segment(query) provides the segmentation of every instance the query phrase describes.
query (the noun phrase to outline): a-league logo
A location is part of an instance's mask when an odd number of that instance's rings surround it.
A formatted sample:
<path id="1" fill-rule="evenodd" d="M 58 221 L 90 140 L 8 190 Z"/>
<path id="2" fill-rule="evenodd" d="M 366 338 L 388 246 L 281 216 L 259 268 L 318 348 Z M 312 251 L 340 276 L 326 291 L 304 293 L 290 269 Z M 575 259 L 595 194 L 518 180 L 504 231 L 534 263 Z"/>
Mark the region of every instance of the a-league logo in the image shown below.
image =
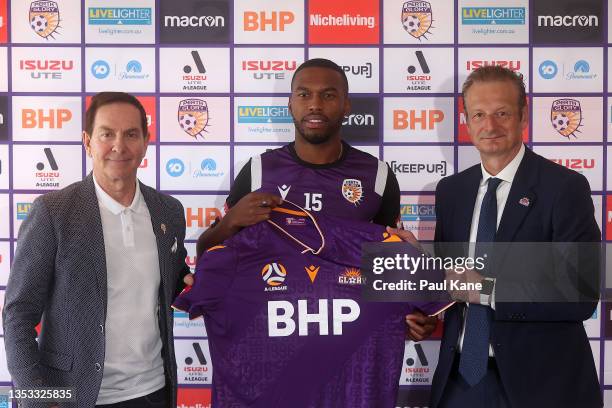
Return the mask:
<path id="1" fill-rule="evenodd" d="M 431 34 L 430 30 L 432 22 L 432 11 L 430 3 L 426 1 L 413 0 L 403 3 L 401 20 L 404 28 L 410 35 L 419 40 L 423 37 L 423 38 L 427 39 L 426 34 Z"/>
<path id="2" fill-rule="evenodd" d="M 58 4 L 53 1 L 33 1 L 30 6 L 29 15 L 29 20 L 31 28 L 36 34 L 45 39 L 54 38 L 53 34 L 55 33 L 60 34 L 56 31 L 59 27 L 60 18 Z"/>
<path id="3" fill-rule="evenodd" d="M 551 108 L 551 122 L 554 129 L 560 134 L 568 139 L 572 136 L 577 139 L 576 132 L 580 132 L 579 127 L 581 126 L 582 118 L 582 113 L 580 103 L 577 99 L 558 99 L 553 101 Z"/>
<path id="4" fill-rule="evenodd" d="M 204 138 L 203 133 L 208 125 L 209 117 L 208 107 L 206 101 L 199 99 L 193 99 L 180 100 L 178 108 L 178 121 L 181 129 L 195 139 L 199 137 Z"/>

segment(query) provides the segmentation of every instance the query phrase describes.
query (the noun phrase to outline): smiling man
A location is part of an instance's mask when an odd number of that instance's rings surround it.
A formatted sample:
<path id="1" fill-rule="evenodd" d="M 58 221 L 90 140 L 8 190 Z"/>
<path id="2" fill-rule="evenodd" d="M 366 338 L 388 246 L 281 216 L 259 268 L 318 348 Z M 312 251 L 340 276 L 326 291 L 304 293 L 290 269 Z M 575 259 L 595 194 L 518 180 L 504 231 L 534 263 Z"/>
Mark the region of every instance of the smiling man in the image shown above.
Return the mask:
<path id="1" fill-rule="evenodd" d="M 348 80 L 343 69 L 332 61 L 320 58 L 307 60 L 297 68 L 292 79 L 288 106 L 295 125 L 295 141 L 280 148 L 252 157 L 237 175 L 226 201 L 227 214 L 199 237 L 197 252 L 199 256 L 204 250 L 222 242 L 243 228 L 269 218 L 271 209 L 286 199 L 313 213 L 361 221 L 369 221 L 386 226 L 395 226 L 399 217 L 400 195 L 398 181 L 388 165 L 369 154 L 352 147 L 341 139 L 341 130 L 344 117 L 350 113 L 350 104 Z M 410 338 L 421 341 L 435 330 L 436 318 L 428 318 L 417 312 L 407 317 Z"/>
<path id="2" fill-rule="evenodd" d="M 602 400 L 591 349 L 582 323 L 591 317 L 597 305 L 593 297 L 581 302 L 545 303 L 539 297 L 531 302 L 495 302 L 496 293 L 502 299 L 514 299 L 509 291 L 519 270 L 510 276 L 492 267 L 484 277 L 474 273 L 473 279 L 483 283 L 481 292 L 468 296 L 472 303 L 458 303 L 446 311 L 439 359 L 432 385 L 431 406 L 448 408 L 555 407 L 602 407 Z M 602 236 L 595 220 L 590 188 L 585 176 L 554 163 L 534 153 L 523 144 L 522 134 L 528 123 L 527 101 L 522 77 L 505 68 L 490 65 L 473 71 L 462 86 L 468 129 L 472 142 L 480 154 L 481 163 L 439 181 L 436 192 L 436 222 L 435 240 L 442 248 L 444 242 L 466 242 L 483 243 L 526 242 L 598 243 Z M 579 282 L 597 286 L 599 281 L 597 268 L 578 268 Z M 527 282 L 521 282 L 533 292 L 537 287 Z"/>
<path id="3" fill-rule="evenodd" d="M 7 287 L 3 312 L 8 367 L 16 389 L 67 387 L 74 398 L 71 402 L 61 402 L 60 407 L 167 408 L 176 407 L 176 367 L 172 337 L 173 317 L 170 304 L 182 286 L 182 280 L 189 270 L 185 262 L 186 251 L 184 247 L 185 223 L 182 205 L 175 199 L 159 193 L 138 181 L 137 170 L 146 152 L 149 138 L 146 114 L 140 102 L 133 95 L 117 92 L 103 92 L 93 97 L 86 115 L 83 142 L 94 169 L 85 180 L 37 198 L 20 229 L 18 243 Z M 23 407 L 48 407 L 56 404 L 22 400 Z M 40 322 L 41 328 L 37 342 L 35 328 Z"/>

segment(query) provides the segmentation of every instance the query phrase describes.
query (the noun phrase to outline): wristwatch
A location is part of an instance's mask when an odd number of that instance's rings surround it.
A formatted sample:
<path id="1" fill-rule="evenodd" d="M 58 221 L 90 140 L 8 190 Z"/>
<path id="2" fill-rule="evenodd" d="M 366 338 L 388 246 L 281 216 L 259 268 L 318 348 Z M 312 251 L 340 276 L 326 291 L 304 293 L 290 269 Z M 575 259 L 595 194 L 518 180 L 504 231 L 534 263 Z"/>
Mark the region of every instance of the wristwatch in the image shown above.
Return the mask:
<path id="1" fill-rule="evenodd" d="M 480 304 L 485 305 L 491 305 L 491 297 L 495 284 L 495 278 L 485 277 L 481 280 L 482 288 L 480 291 Z"/>

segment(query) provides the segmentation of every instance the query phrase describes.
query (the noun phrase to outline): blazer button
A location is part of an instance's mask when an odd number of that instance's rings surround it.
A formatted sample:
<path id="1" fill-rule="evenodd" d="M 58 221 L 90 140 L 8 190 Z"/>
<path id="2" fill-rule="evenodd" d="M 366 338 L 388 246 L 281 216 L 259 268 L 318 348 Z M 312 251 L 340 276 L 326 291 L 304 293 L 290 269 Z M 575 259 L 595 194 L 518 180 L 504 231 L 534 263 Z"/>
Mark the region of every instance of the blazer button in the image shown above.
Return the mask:
<path id="1" fill-rule="evenodd" d="M 99 327 L 101 331 L 102 335 L 104 332 L 104 325 L 100 324 Z"/>
<path id="2" fill-rule="evenodd" d="M 98 372 L 101 371 L 102 368 L 100 364 L 99 363 L 95 363 L 94 368 L 95 366 L 95 370 Z"/>

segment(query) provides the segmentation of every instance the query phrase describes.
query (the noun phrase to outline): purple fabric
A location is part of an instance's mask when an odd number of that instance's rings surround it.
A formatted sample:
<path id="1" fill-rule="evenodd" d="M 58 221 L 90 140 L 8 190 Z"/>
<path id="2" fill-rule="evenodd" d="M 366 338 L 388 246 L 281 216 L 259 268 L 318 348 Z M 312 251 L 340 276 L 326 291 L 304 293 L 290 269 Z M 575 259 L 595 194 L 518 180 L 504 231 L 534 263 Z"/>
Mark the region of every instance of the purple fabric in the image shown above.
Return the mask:
<path id="1" fill-rule="evenodd" d="M 405 342 L 405 315 L 414 309 L 411 305 L 402 303 L 370 303 L 361 300 L 361 289 L 356 272 L 352 274 L 353 279 L 347 278 L 347 270 L 359 268 L 362 242 L 379 242 L 385 239 L 383 227 L 369 223 L 316 216 L 325 238 L 325 247 L 319 255 L 301 252 L 303 248 L 269 223 L 263 222 L 247 228 L 225 242 L 223 248 L 213 249 L 199 258 L 193 288 L 175 300 L 175 307 L 188 311 L 192 318 L 204 314 L 213 364 L 213 407 L 318 407 L 368 407 L 394 407 L 397 392 Z M 297 238 L 317 250 L 320 246 L 320 237 L 310 220 L 298 215 L 275 212 L 272 219 Z M 319 312 L 320 299 L 327 305 L 328 335 L 320 335 L 321 324 L 313 323 L 307 325 L 307 335 L 299 335 L 299 301 L 305 301 L 310 314 Z M 269 328 L 270 306 L 274 317 L 286 311 L 274 309 L 279 301 L 292 306 L 295 329 L 290 335 L 280 336 Z M 357 304 L 360 310 L 358 319 L 342 323 L 342 335 L 333 323 L 333 302 Z M 267 264 L 282 265 L 287 274 L 278 286 L 272 286 L 264 280 Z M 319 268 L 313 282 L 306 269 L 311 266 Z M 347 320 L 351 307 L 340 309 L 343 314 L 335 317 Z M 285 324 L 271 322 L 272 328 L 285 329 Z"/>

